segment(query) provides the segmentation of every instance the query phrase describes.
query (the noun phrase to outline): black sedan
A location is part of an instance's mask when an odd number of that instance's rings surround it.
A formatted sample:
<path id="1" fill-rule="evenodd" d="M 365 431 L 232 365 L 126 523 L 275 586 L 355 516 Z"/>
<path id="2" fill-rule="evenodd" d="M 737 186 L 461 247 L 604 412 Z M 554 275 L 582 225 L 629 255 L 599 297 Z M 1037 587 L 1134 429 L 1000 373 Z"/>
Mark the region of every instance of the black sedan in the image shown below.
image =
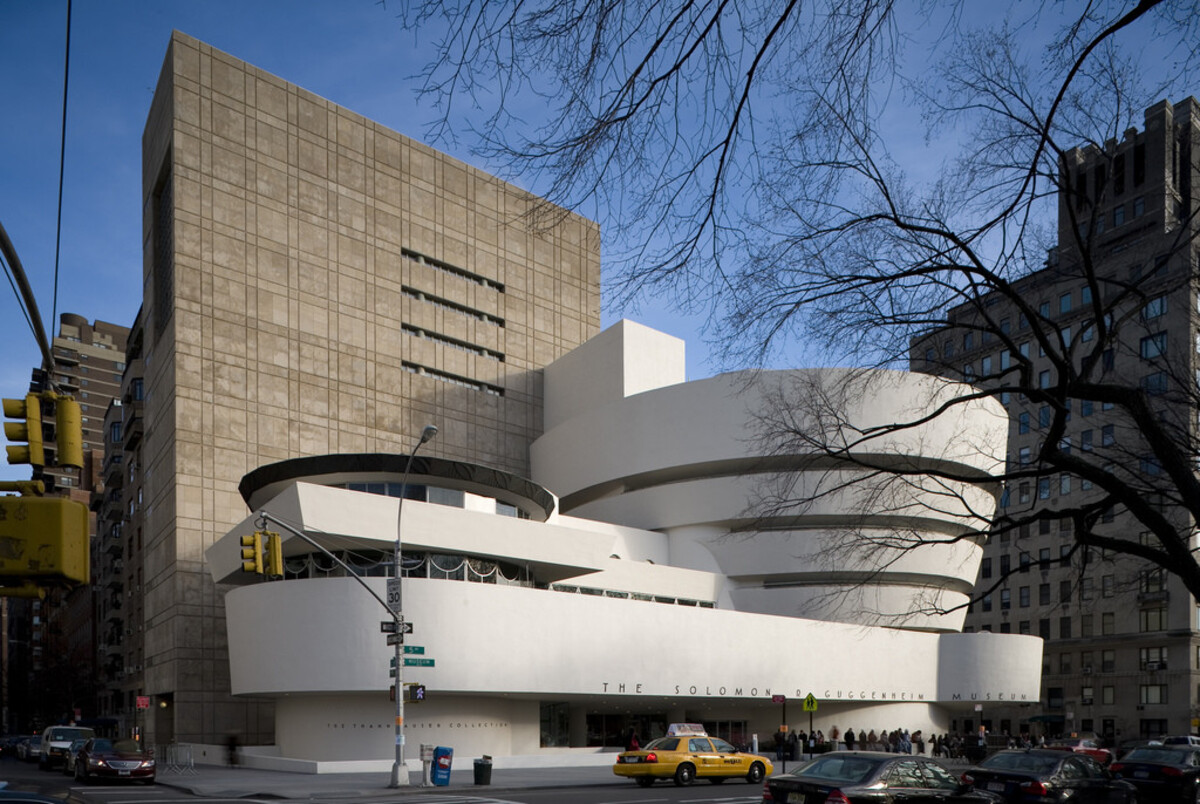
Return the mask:
<path id="1" fill-rule="evenodd" d="M 991 793 L 970 789 L 939 764 L 924 757 L 876 752 L 845 751 L 826 754 L 809 761 L 790 773 L 771 777 L 764 787 L 764 804 L 892 804 L 899 801 L 908 804 L 997 804 L 1004 799 Z"/>
<path id="2" fill-rule="evenodd" d="M 1135 804 L 1139 800 L 1136 788 L 1127 781 L 1116 778 L 1095 759 L 1083 753 L 1067 753 L 1057 750 L 1007 750 L 996 752 L 962 774 L 962 780 L 975 788 L 1001 794 L 1006 802 L 1072 802 L 1076 804 Z"/>
<path id="3" fill-rule="evenodd" d="M 1127 780 L 1137 788 L 1143 802 L 1160 802 L 1167 804 L 1182 802 L 1193 804 L 1200 801 L 1200 748 L 1183 745 L 1161 745 L 1135 748 L 1111 766 L 1110 770 L 1116 777 Z"/>
<path id="4" fill-rule="evenodd" d="M 143 750 L 137 740 L 127 739 L 112 740 L 101 738 L 91 738 L 77 751 L 75 759 L 75 779 L 86 784 L 96 780 L 140 781 L 152 785 L 156 777 L 156 765 L 152 753 Z"/>

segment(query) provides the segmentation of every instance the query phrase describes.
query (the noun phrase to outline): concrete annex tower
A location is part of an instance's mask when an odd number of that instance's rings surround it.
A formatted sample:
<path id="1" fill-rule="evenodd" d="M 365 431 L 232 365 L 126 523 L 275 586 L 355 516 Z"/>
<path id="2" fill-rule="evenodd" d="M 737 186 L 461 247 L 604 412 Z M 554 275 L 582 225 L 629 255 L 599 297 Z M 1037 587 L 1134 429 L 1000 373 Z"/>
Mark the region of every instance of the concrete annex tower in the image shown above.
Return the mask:
<path id="1" fill-rule="evenodd" d="M 434 415 L 441 429 L 436 454 L 528 476 L 528 446 L 542 431 L 539 369 L 597 333 L 599 326 L 599 236 L 596 224 L 565 212 L 535 233 L 521 219 L 540 199 L 177 32 L 170 43 L 143 137 L 144 341 L 137 370 L 145 371 L 145 436 L 135 473 L 144 531 L 144 630 L 129 639 L 144 639 L 144 693 L 154 700 L 147 728 L 150 743 L 214 743 L 237 731 L 246 743 L 271 742 L 272 707 L 231 697 L 223 599 L 204 566 L 204 551 L 247 512 L 236 485 L 247 472 L 270 462 L 329 453 L 404 452 Z"/>

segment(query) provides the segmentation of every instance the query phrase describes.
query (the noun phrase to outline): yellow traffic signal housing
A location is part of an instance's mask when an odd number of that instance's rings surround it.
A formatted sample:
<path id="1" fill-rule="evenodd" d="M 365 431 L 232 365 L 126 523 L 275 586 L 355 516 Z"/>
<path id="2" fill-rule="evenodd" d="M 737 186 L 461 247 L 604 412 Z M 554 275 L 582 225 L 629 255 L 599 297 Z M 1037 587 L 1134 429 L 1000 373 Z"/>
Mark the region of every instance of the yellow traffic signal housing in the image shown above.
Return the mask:
<path id="1" fill-rule="evenodd" d="M 242 548 L 241 553 L 243 571 L 262 574 L 264 570 L 262 532 L 257 531 L 252 534 L 241 536 L 240 541 Z"/>
<path id="2" fill-rule="evenodd" d="M 29 394 L 23 399 L 12 399 L 6 398 L 2 400 L 3 413 L 6 418 L 24 419 L 24 422 L 4 422 L 4 431 L 6 438 L 11 441 L 26 441 L 26 445 L 7 445 L 7 459 L 9 464 L 18 464 L 27 463 L 37 467 L 45 466 L 44 448 L 41 415 L 41 401 L 37 395 Z"/>
<path id="3" fill-rule="evenodd" d="M 280 533 L 275 532 L 262 532 L 266 537 L 265 564 L 265 573 L 268 577 L 283 578 L 284 572 Z"/>
<path id="4" fill-rule="evenodd" d="M 56 435 L 56 465 L 83 469 L 83 460 L 81 414 L 80 404 L 70 397 L 59 396 L 55 401 Z"/>
<path id="5" fill-rule="evenodd" d="M 0 581 L 7 583 L 16 581 L 40 584 L 47 582 L 75 585 L 88 583 L 90 575 L 88 509 L 84 504 L 63 498 L 0 496 Z"/>

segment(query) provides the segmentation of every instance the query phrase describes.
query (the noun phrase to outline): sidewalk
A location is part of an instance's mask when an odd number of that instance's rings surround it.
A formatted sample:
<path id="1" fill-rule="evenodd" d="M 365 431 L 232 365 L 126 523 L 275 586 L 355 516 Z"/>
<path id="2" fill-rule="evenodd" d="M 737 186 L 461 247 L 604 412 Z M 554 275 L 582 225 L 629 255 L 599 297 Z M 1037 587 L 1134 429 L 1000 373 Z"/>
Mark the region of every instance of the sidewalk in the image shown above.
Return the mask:
<path id="1" fill-rule="evenodd" d="M 490 786 L 474 785 L 474 765 L 452 770 L 449 786 L 421 787 L 421 773 L 411 773 L 409 787 L 389 789 L 390 773 L 300 774 L 240 767 L 197 765 L 194 773 L 159 772 L 157 784 L 189 792 L 197 796 L 237 798 L 256 796 L 289 799 L 335 799 L 435 793 L 450 793 L 488 796 L 497 791 L 543 787 L 569 787 L 628 784 L 628 782 L 614 775 L 610 765 L 587 767 L 556 767 L 517 769 L 493 769 Z"/>

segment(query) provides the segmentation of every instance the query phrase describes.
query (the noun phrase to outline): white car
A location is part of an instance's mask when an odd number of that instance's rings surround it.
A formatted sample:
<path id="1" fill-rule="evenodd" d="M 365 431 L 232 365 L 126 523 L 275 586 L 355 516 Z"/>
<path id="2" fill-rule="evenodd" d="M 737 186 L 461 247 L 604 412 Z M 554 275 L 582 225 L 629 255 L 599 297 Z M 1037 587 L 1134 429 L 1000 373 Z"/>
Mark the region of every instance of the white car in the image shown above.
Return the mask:
<path id="1" fill-rule="evenodd" d="M 39 760 L 39 767 L 44 770 L 48 770 L 54 765 L 65 762 L 67 754 L 73 741 L 80 739 L 87 740 L 94 736 L 94 732 L 91 728 L 70 726 L 50 726 L 45 729 L 41 736 L 41 754 Z"/>
<path id="2" fill-rule="evenodd" d="M 1190 735 L 1172 736 L 1167 737 L 1162 740 L 1162 745 L 1183 745 L 1200 747 L 1200 736 Z"/>

